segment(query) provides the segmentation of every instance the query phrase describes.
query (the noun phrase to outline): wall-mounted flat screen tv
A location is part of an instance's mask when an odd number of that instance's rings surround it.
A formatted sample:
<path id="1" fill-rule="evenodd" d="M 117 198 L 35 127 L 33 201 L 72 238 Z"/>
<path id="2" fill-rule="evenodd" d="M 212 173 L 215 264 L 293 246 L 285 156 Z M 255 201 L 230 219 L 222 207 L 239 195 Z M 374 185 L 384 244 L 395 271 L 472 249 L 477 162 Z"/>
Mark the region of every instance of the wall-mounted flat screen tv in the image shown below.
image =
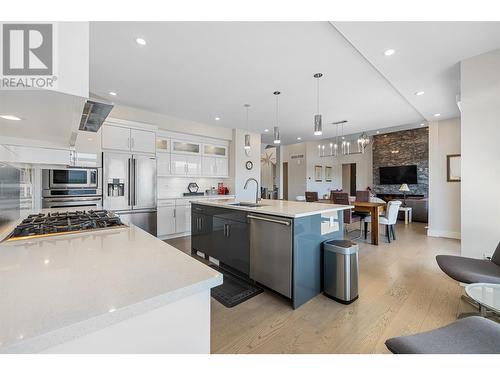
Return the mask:
<path id="1" fill-rule="evenodd" d="M 380 182 L 381 185 L 398 184 L 404 184 L 402 183 L 411 184 L 417 184 L 417 165 L 410 165 L 408 166 L 404 166 L 382 167 L 379 168 Z"/>

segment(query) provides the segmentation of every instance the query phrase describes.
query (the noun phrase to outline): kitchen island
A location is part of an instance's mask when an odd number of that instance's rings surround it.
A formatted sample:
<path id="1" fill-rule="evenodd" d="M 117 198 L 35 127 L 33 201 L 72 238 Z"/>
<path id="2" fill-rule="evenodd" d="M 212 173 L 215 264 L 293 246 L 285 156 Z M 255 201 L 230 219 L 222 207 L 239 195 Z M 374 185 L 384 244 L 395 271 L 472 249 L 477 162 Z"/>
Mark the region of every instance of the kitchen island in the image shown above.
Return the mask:
<path id="1" fill-rule="evenodd" d="M 132 225 L 46 237 L 4 242 L 0 243 L 0 353 L 210 353 L 210 289 L 222 283 L 222 275 L 137 227 Z"/>
<path id="2" fill-rule="evenodd" d="M 240 202 L 233 200 L 192 202 L 191 224 L 192 232 L 192 252 L 212 260 L 244 277 L 263 285 L 290 299 L 293 308 L 297 308 L 318 294 L 322 291 L 322 244 L 326 239 L 343 239 L 343 211 L 353 206 L 273 200 L 263 200 L 255 204 Z"/>

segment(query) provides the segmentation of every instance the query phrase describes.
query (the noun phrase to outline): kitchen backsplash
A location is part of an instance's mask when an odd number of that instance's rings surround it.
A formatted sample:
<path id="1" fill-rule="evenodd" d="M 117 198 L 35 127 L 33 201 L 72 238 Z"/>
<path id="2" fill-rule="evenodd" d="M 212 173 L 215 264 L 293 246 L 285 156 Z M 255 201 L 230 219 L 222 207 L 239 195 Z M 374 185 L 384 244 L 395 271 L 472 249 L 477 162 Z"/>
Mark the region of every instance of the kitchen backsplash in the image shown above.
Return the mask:
<path id="1" fill-rule="evenodd" d="M 183 193 L 189 192 L 188 191 L 187 187 L 190 182 L 196 182 L 199 187 L 199 192 L 206 192 L 204 191 L 213 187 L 217 188 L 219 182 L 223 182 L 230 190 L 230 194 L 232 193 L 231 188 L 230 179 L 215 178 L 177 177 L 158 177 L 158 199 L 162 199 L 174 197 L 182 197 Z"/>

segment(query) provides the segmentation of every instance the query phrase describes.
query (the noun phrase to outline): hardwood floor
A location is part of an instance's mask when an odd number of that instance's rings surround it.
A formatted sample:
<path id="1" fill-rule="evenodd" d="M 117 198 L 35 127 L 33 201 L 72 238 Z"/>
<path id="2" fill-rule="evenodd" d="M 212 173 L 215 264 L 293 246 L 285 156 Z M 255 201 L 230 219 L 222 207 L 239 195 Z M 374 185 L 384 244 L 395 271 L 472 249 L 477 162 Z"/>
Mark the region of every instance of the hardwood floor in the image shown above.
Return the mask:
<path id="1" fill-rule="evenodd" d="M 267 290 L 255 297 L 229 310 L 212 298 L 211 344 L 213 353 L 388 353 L 384 343 L 386 339 L 394 336 L 411 334 L 443 326 L 455 320 L 459 308 L 461 289 L 458 284 L 446 276 L 438 267 L 435 260 L 437 254 L 460 254 L 460 244 L 458 240 L 426 237 L 424 224 L 414 222 L 409 225 L 397 224 L 397 241 L 390 244 L 381 235 L 379 247 L 361 241 L 359 258 L 360 274 L 359 286 L 360 296 L 358 300 L 347 306 L 337 303 L 323 295 L 319 295 L 298 309 L 294 311 L 287 300 Z M 190 237 L 185 237 L 166 241 L 182 251 L 190 252 Z"/>

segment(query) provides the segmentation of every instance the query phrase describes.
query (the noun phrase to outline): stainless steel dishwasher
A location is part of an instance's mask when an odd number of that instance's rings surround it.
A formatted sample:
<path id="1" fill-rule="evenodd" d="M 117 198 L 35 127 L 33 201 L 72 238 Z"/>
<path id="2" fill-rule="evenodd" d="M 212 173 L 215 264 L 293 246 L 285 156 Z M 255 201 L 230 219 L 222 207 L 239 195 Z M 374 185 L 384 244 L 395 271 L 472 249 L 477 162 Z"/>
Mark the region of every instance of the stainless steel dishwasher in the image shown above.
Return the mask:
<path id="1" fill-rule="evenodd" d="M 247 216 L 250 222 L 250 278 L 274 290 L 287 297 L 292 298 L 292 219 L 288 219 L 279 217 L 252 213 Z"/>

